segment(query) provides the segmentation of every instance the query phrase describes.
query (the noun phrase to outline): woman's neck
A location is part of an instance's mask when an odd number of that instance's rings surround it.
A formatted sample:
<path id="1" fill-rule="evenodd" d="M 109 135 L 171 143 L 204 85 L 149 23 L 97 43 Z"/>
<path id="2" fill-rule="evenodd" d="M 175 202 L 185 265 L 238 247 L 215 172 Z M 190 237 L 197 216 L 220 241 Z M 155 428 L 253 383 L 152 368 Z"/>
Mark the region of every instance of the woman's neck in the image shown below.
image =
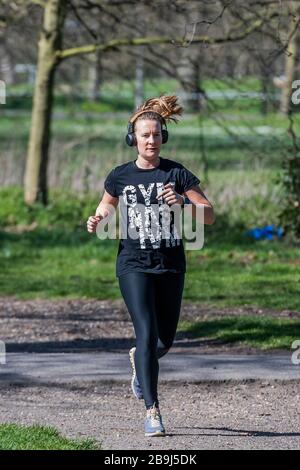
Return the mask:
<path id="1" fill-rule="evenodd" d="M 160 161 L 160 157 L 158 156 L 153 159 L 150 161 L 144 158 L 138 154 L 138 156 L 136 162 L 137 166 L 143 169 L 148 169 L 155 168 L 158 166 L 159 166 Z"/>

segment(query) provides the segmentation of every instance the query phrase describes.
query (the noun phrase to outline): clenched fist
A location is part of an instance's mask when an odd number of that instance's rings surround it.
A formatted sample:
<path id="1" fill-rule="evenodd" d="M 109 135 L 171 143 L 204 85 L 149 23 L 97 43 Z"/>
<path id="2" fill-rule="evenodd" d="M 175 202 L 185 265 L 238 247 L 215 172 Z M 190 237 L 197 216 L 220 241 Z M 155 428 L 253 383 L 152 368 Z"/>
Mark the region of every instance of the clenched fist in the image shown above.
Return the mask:
<path id="1" fill-rule="evenodd" d="M 165 201 L 168 205 L 177 204 L 184 204 L 184 197 L 176 192 L 174 188 L 175 184 L 171 182 L 164 185 L 164 190 L 160 192 L 156 197 L 156 199 L 163 197 L 164 203 Z"/>
<path id="2" fill-rule="evenodd" d="M 97 226 L 99 222 L 103 219 L 103 216 L 90 216 L 87 222 L 87 231 L 90 233 L 95 233 L 96 231 Z"/>

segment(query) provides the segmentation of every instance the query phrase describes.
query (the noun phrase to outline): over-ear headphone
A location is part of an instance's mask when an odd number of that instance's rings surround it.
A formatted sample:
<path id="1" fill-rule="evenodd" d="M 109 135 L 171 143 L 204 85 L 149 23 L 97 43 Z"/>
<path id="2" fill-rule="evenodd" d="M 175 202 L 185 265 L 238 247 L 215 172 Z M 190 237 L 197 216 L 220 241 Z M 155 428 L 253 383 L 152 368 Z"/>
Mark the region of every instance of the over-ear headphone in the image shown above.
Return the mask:
<path id="1" fill-rule="evenodd" d="M 134 125 L 133 121 L 128 123 L 128 128 L 126 138 L 125 138 L 127 145 L 131 146 L 135 146 L 137 145 L 136 138 L 134 134 Z M 165 129 L 161 128 L 162 136 L 162 144 L 165 144 L 168 140 L 168 134 L 167 125 L 165 120 L 160 114 L 160 116 L 162 120 L 162 126 L 165 126 Z"/>

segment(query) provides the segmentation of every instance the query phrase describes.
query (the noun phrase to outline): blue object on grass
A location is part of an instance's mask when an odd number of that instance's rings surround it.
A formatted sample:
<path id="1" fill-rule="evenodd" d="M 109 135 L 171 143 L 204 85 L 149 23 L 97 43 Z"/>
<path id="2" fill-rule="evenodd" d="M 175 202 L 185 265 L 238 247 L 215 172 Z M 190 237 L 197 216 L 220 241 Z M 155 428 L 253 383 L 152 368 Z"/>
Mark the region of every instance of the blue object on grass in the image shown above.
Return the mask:
<path id="1" fill-rule="evenodd" d="M 269 240 L 273 240 L 274 238 L 281 239 L 283 235 L 283 228 L 279 227 L 275 227 L 274 225 L 266 225 L 268 226 L 261 227 L 257 227 L 253 229 L 247 231 L 246 234 L 247 235 L 255 239 L 256 240 L 265 239 Z"/>

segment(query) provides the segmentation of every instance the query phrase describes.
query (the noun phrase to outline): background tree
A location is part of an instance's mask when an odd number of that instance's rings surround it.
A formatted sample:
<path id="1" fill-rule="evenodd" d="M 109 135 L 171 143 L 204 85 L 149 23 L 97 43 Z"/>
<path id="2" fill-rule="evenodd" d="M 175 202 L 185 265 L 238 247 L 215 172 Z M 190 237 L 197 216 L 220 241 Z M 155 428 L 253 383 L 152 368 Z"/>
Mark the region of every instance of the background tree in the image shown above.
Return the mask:
<path id="1" fill-rule="evenodd" d="M 72 77 L 74 68 L 86 75 L 86 69 L 98 71 L 89 75 L 89 94 L 91 98 L 96 97 L 99 90 L 99 78 L 109 68 L 118 72 L 122 70 L 122 76 L 131 76 L 135 66 L 128 58 L 134 56 L 155 68 L 158 74 L 162 72 L 178 79 L 183 89 L 189 92 L 187 96 L 206 97 L 201 82 L 202 77 L 217 76 L 225 72 L 229 74 L 234 70 L 243 49 L 245 71 L 249 65 L 249 53 L 245 44 L 252 40 L 258 42 L 260 37 L 267 33 L 272 37 L 271 29 L 276 30 L 279 16 L 281 20 L 280 27 L 284 29 L 287 16 L 287 8 L 278 10 L 278 2 L 267 0 L 245 2 L 219 0 L 212 5 L 211 2 L 187 2 L 171 1 L 166 5 L 155 2 L 129 0 L 125 1 L 59 0 L 51 0 L 36 2 L 20 1 L 17 8 L 26 8 L 33 3 L 39 3 L 39 14 L 43 11 L 43 19 L 38 46 L 37 72 L 32 114 L 32 119 L 24 182 L 25 186 L 24 194 L 26 203 L 31 205 L 38 200 L 46 204 L 48 199 L 47 188 L 47 170 L 51 131 L 51 117 L 53 102 L 54 79 L 58 72 Z M 186 105 L 200 107 L 197 99 Z M 77 74 L 73 84 L 78 85 L 82 83 Z M 283 56 L 284 50 L 281 44 L 277 47 Z M 90 60 L 96 53 L 98 60 Z M 276 42 L 277 38 L 273 37 L 270 41 Z M 131 15 L 134 7 L 136 15 Z"/>

